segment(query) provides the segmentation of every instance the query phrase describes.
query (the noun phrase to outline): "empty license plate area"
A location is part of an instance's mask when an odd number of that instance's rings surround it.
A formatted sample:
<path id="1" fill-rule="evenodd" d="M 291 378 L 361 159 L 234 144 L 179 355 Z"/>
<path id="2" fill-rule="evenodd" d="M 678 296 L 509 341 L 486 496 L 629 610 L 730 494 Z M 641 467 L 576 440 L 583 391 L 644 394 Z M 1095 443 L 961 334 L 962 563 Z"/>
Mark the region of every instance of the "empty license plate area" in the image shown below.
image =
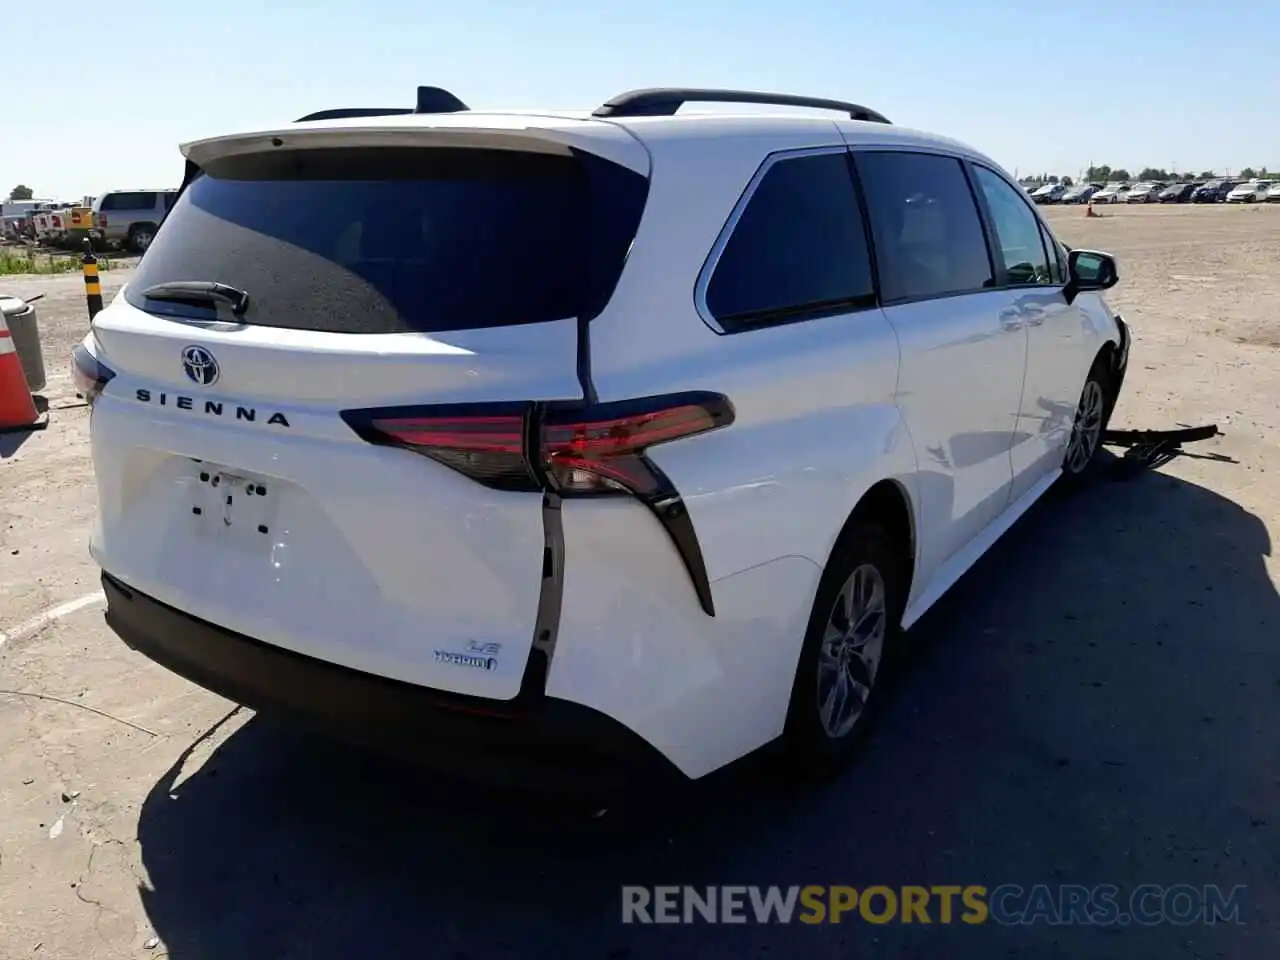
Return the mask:
<path id="1" fill-rule="evenodd" d="M 275 528 L 282 482 L 274 479 L 221 467 L 205 462 L 193 462 L 191 475 L 187 485 L 191 493 L 190 520 L 201 534 L 244 546 L 259 545 L 267 549 L 279 532 Z"/>

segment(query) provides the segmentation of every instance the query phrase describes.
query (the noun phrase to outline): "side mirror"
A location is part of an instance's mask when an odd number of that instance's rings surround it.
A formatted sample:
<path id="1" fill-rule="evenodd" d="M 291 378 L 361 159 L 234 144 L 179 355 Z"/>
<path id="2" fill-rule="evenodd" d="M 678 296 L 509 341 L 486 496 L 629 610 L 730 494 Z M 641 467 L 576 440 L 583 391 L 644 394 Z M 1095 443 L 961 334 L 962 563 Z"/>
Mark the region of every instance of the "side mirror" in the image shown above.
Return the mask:
<path id="1" fill-rule="evenodd" d="M 1102 291 L 1115 286 L 1119 279 L 1116 261 L 1111 255 L 1098 251 L 1075 249 L 1068 252 L 1068 267 L 1069 279 L 1064 288 L 1064 294 L 1069 304 L 1081 291 Z"/>

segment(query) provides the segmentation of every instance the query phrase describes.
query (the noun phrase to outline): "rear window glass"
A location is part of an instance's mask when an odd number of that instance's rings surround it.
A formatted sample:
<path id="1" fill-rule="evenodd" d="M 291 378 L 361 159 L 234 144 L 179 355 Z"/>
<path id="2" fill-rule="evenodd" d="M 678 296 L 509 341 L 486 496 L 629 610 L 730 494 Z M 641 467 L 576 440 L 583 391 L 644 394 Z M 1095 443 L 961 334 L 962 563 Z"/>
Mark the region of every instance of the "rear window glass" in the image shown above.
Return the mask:
<path id="1" fill-rule="evenodd" d="M 453 148 L 417 149 L 347 148 L 282 151 L 231 158 L 208 165 L 175 202 L 125 295 L 132 304 L 157 314 L 208 315 L 217 308 L 147 299 L 146 289 L 170 281 L 218 281 L 248 293 L 250 306 L 241 319 L 244 323 L 321 331 L 358 333 L 435 332 L 540 322 L 594 314 L 607 302 L 639 223 L 647 191 L 647 179 L 594 156 Z"/>
<path id="2" fill-rule="evenodd" d="M 124 210 L 152 210 L 156 204 L 156 194 L 149 192 L 111 193 L 103 197 L 100 207 L 101 211 Z"/>

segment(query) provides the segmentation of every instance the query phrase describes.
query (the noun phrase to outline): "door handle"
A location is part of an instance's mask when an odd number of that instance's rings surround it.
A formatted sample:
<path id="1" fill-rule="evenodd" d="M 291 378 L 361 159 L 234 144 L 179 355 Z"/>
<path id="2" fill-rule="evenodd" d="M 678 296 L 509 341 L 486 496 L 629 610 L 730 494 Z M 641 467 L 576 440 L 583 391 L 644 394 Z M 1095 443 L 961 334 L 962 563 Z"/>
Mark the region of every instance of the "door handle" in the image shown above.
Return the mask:
<path id="1" fill-rule="evenodd" d="M 1044 323 L 1046 316 L 1046 312 L 1043 307 L 1037 306 L 1029 306 L 1025 309 L 1026 323 L 1031 326 L 1038 326 Z"/>
<path id="2" fill-rule="evenodd" d="M 1004 308 L 999 313 L 999 318 L 1002 328 L 1008 331 L 1014 331 L 1020 329 L 1024 326 L 1024 321 L 1021 312 L 1016 308 Z"/>

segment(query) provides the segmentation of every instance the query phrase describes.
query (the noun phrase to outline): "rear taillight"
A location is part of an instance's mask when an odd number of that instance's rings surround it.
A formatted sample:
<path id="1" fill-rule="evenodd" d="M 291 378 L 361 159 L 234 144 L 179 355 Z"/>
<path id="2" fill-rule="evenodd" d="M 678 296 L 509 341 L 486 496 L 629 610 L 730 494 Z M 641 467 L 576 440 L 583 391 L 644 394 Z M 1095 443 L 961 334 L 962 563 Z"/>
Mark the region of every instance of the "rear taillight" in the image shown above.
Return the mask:
<path id="1" fill-rule="evenodd" d="M 91 406 L 115 374 L 112 370 L 99 361 L 81 343 L 72 350 L 72 375 L 77 391 L 85 400 Z"/>
<path id="2" fill-rule="evenodd" d="M 97 216 L 98 227 L 105 228 L 107 225 L 107 216 L 100 212 Z"/>
<path id="3" fill-rule="evenodd" d="M 624 495 L 639 499 L 658 517 L 682 556 L 703 608 L 713 615 L 709 584 L 696 536 L 677 489 L 644 452 L 654 445 L 692 437 L 733 423 L 734 407 L 723 395 L 707 392 L 691 392 L 592 405 L 570 402 L 426 406 L 343 411 L 343 419 L 364 439 L 372 443 L 405 448 L 443 464 L 488 487 L 505 491 L 551 492 L 563 497 Z"/>
<path id="4" fill-rule="evenodd" d="M 529 405 L 521 403 L 512 405 L 486 405 L 482 407 L 422 407 L 343 412 L 343 418 L 363 438 L 372 443 L 402 447 L 431 458 L 491 488 L 506 490 L 535 490 L 540 487 L 526 457 L 526 435 Z"/>
<path id="5" fill-rule="evenodd" d="M 60 228 L 62 225 L 61 217 L 58 215 L 54 215 L 52 218 L 52 223 L 55 228 Z"/>
<path id="6" fill-rule="evenodd" d="M 642 451 L 656 444 L 693 436 L 732 422 L 732 407 L 725 398 L 710 393 L 669 397 L 656 397 L 599 406 L 585 410 L 548 410 L 541 419 L 538 466 L 551 487 L 564 496 L 618 493 L 623 492 L 645 499 L 659 493 L 664 479 Z"/>

